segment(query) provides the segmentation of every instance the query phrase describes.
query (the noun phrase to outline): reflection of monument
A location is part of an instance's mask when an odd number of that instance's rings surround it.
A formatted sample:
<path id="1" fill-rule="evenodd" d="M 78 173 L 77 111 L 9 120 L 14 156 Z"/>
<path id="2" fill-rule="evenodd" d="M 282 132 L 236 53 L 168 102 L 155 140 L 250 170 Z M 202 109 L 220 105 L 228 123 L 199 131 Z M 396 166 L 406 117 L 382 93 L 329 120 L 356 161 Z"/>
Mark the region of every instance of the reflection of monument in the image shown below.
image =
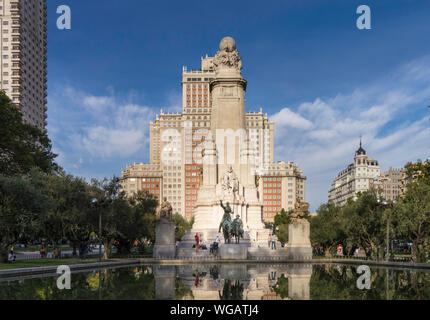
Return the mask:
<path id="1" fill-rule="evenodd" d="M 312 264 L 291 264 L 288 268 L 288 298 L 296 300 L 310 300 L 310 282 L 312 274 Z"/>
<path id="2" fill-rule="evenodd" d="M 203 177 L 195 207 L 195 222 L 192 231 L 184 236 L 182 245 L 188 245 L 193 242 L 192 235 L 199 232 L 205 241 L 210 242 L 214 240 L 218 232 L 217 228 L 222 220 L 224 212 L 220 205 L 220 201 L 229 202 L 235 217 L 238 214 L 243 223 L 244 238 L 241 242 L 242 246 L 266 242 L 269 231 L 265 229 L 262 220 L 262 201 L 257 191 L 254 162 L 255 158 L 254 152 L 250 145 L 245 119 L 245 101 L 246 81 L 241 74 L 242 63 L 237 50 L 235 40 L 230 37 L 224 37 L 220 44 L 220 48 L 213 60 L 215 72 L 215 77 L 210 83 L 210 92 L 212 96 L 211 123 L 211 131 L 204 142 L 203 163 Z"/>
<path id="3" fill-rule="evenodd" d="M 288 257 L 292 259 L 312 259 L 312 249 L 310 241 L 310 225 L 308 221 L 305 217 L 305 212 L 309 209 L 309 204 L 305 202 L 301 202 L 298 198 L 295 207 L 294 213 L 292 216 L 292 222 L 289 226 L 289 235 L 288 233 L 289 240 L 287 245 L 288 253 Z"/>
<path id="4" fill-rule="evenodd" d="M 158 265 L 153 267 L 153 272 L 155 280 L 155 298 L 158 300 L 170 300 L 174 299 L 175 295 L 175 289 L 176 271 L 175 266 L 168 266 Z"/>
<path id="5" fill-rule="evenodd" d="M 156 221 L 155 232 L 155 238 L 156 236 L 155 244 L 153 248 L 153 258 L 172 258 L 176 256 L 175 231 L 175 227 L 172 221 L 172 207 L 165 197 L 164 200 L 160 207 L 160 219 Z"/>
<path id="6" fill-rule="evenodd" d="M 192 291 L 194 299 L 199 300 L 214 300 L 234 298 L 249 300 L 273 299 L 290 299 L 305 300 L 310 298 L 310 281 L 312 273 L 312 264 L 280 264 L 276 265 L 262 264 L 236 264 L 204 265 L 200 264 L 198 265 L 183 265 L 177 267 L 178 276 L 184 285 Z M 274 288 L 282 275 L 288 279 L 287 287 L 281 289 L 288 294 L 282 297 L 274 293 Z"/>

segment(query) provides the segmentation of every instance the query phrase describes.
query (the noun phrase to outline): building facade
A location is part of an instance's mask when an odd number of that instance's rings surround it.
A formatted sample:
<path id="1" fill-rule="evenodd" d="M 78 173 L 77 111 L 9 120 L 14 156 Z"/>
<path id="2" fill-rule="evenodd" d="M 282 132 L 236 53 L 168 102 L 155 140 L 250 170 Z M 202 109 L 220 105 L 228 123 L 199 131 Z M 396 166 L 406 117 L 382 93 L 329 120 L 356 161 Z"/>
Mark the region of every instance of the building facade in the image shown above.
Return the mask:
<path id="1" fill-rule="evenodd" d="M 403 195 L 406 176 L 406 171 L 404 168 L 400 169 L 396 169 L 390 168 L 388 171 L 381 173 L 381 189 L 382 187 L 381 194 L 383 199 L 391 201 L 395 201 Z"/>
<path id="2" fill-rule="evenodd" d="M 47 124 L 47 69 L 47 9 L 46 0 L 0 0 L 1 39 L 0 70 L 0 87 L 21 110 L 24 122 L 44 130 Z"/>
<path id="3" fill-rule="evenodd" d="M 148 167 L 159 174 L 161 190 L 159 199 L 165 196 L 171 204 L 175 213 L 182 214 L 185 218 L 189 219 L 193 216 L 199 188 L 202 184 L 203 166 L 202 155 L 204 151 L 205 139 L 213 129 L 211 84 L 215 78 L 214 57 L 205 56 L 201 58 L 201 70 L 190 70 L 184 66 L 182 72 L 182 113 L 166 113 L 162 110 L 149 125 L 150 139 L 150 163 L 146 165 L 142 164 L 135 164 L 128 166 L 121 174 L 121 185 L 124 191 L 129 195 L 140 190 L 151 191 L 143 184 L 136 184 L 134 179 L 150 177 L 144 172 Z M 287 210 L 293 208 L 297 197 L 305 199 L 305 178 L 295 164 L 282 162 L 274 163 L 274 124 L 261 109 L 257 112 L 246 112 L 244 116 L 244 125 L 253 149 L 253 154 L 256 171 L 260 184 L 259 192 L 265 197 L 267 206 L 263 211 L 263 220 L 273 220 L 274 215 L 283 208 Z M 142 172 L 142 176 L 132 176 L 130 172 Z"/>
<path id="4" fill-rule="evenodd" d="M 273 221 L 275 215 L 283 209 L 287 211 L 294 209 L 294 205 L 297 199 L 304 201 L 306 197 L 306 178 L 296 164 L 291 162 L 286 163 L 281 161 L 270 165 L 258 176 L 258 182 L 259 191 L 262 196 L 263 202 L 263 219 L 266 221 Z"/>
<path id="5" fill-rule="evenodd" d="M 377 192 L 381 189 L 380 168 L 378 161 L 367 157 L 366 151 L 362 147 L 361 140 L 359 149 L 355 152 L 354 163 L 350 164 L 347 168 L 341 171 L 334 180 L 331 185 L 328 196 L 328 201 L 339 206 L 344 205 L 348 199 L 356 200 L 358 192 L 364 192 L 369 190 L 373 190 Z"/>

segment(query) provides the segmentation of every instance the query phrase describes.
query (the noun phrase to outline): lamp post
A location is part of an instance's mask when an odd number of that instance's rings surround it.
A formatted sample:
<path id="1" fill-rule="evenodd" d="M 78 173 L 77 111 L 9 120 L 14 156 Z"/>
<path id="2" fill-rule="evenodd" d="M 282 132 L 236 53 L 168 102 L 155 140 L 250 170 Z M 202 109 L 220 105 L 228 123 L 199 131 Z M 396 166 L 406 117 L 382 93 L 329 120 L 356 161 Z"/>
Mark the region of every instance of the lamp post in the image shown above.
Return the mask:
<path id="1" fill-rule="evenodd" d="M 389 253 L 389 249 L 390 245 L 389 240 L 389 235 L 390 229 L 389 231 L 390 223 L 390 215 L 387 216 L 386 225 L 386 253 L 385 260 L 388 261 Z M 386 200 L 378 198 L 377 201 L 380 206 L 384 209 L 384 211 L 385 213 L 388 206 L 388 202 Z"/>
<path id="2" fill-rule="evenodd" d="M 99 240 L 99 262 L 101 262 L 102 253 L 101 252 L 102 242 L 102 238 L 101 236 L 102 232 L 102 228 L 101 211 L 98 202 L 97 198 L 93 198 L 92 201 L 92 203 L 95 207 L 99 214 L 99 230 L 98 234 Z"/>
<path id="3" fill-rule="evenodd" d="M 393 249 L 394 245 L 394 241 L 390 239 L 390 232 L 391 216 L 391 212 L 387 213 L 386 226 L 386 254 L 385 261 L 393 261 L 394 259 L 394 253 Z M 383 207 L 385 212 L 389 207 L 391 208 L 396 202 L 395 200 L 391 202 L 387 202 L 387 201 L 382 199 L 382 200 L 378 198 L 377 200 L 378 204 L 382 206 Z"/>

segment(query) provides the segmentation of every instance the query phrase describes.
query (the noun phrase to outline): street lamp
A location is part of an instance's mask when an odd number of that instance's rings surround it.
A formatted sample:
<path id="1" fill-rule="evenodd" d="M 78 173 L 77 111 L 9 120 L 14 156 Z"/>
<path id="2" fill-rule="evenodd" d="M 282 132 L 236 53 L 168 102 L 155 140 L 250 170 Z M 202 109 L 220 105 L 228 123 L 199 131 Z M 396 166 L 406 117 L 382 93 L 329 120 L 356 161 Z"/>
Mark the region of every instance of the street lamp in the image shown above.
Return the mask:
<path id="1" fill-rule="evenodd" d="M 99 262 L 101 262 L 101 257 L 102 237 L 101 238 L 102 230 L 102 225 L 101 214 L 101 210 L 100 210 L 97 198 L 93 198 L 91 201 L 94 206 L 98 212 L 99 214 L 99 231 L 98 235 L 99 239 Z"/>
<path id="2" fill-rule="evenodd" d="M 391 213 L 387 215 L 386 226 L 386 255 L 385 260 L 388 261 L 388 260 L 392 261 L 394 257 L 393 249 L 392 247 L 393 245 L 391 241 L 390 243 L 390 239 L 389 235 L 390 233 Z M 384 209 L 384 213 L 388 207 L 391 207 L 391 203 L 390 203 L 383 199 L 382 200 L 378 198 L 377 201 Z M 392 202 L 395 203 L 395 201 Z"/>

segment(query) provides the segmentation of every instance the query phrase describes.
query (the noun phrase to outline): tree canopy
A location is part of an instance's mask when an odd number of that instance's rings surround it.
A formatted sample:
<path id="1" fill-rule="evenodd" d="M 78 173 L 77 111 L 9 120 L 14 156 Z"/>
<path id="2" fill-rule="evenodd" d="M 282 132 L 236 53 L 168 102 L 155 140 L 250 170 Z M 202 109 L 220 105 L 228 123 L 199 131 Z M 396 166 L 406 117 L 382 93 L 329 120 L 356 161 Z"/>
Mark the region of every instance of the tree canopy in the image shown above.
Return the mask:
<path id="1" fill-rule="evenodd" d="M 57 157 L 51 150 L 52 146 L 46 132 L 43 132 L 39 129 L 29 124 L 24 124 L 21 112 L 15 104 L 13 104 L 4 91 L 0 91 L 0 173 L 6 175 L 27 174 L 32 168 L 37 167 L 46 172 L 58 169 L 58 165 L 53 160 Z"/>

